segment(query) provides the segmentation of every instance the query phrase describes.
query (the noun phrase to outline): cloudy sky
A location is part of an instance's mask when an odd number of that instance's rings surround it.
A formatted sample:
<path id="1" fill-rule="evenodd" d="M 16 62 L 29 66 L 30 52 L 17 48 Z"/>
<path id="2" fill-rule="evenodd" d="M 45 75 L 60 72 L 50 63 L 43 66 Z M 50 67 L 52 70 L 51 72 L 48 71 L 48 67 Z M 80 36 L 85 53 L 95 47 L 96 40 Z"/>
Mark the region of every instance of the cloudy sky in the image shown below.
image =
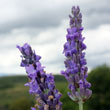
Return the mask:
<path id="1" fill-rule="evenodd" d="M 71 11 L 71 7 L 74 5 L 79 5 L 81 9 L 81 11 L 83 15 L 83 26 L 84 28 L 83 35 L 86 39 L 85 38 L 85 42 L 87 46 L 86 55 L 88 66 L 90 70 L 96 66 L 99 65 L 106 63 L 106 64 L 110 64 L 110 10 L 110 0 L 0 0 L 0 75 L 21 74 L 25 74 L 24 68 L 19 67 L 21 59 L 20 58 L 20 53 L 16 48 L 16 44 L 22 45 L 26 42 L 30 44 L 37 54 L 42 56 L 42 57 L 41 61 L 44 66 L 46 66 L 46 71 L 49 72 L 58 73 L 65 68 L 63 63 L 65 58 L 63 54 L 62 55 L 63 48 L 63 44 L 64 44 L 66 40 L 65 35 L 66 37 L 66 30 L 69 26 L 69 20 L 68 15 L 69 15 Z"/>

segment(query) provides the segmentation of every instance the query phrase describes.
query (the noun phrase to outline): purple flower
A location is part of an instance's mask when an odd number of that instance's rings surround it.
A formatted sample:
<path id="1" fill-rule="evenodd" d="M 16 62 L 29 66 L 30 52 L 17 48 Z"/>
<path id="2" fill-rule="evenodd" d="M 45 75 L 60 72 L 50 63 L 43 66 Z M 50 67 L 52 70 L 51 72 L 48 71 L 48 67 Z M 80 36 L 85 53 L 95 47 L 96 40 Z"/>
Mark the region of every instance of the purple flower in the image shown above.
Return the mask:
<path id="1" fill-rule="evenodd" d="M 30 64 L 34 64 L 40 60 L 42 58 L 38 55 L 36 55 L 34 51 L 33 52 L 31 48 L 26 42 L 23 47 L 21 47 L 17 45 L 17 47 L 20 51 L 22 53 L 22 57 L 21 55 L 22 59 L 21 66 L 26 67 L 24 66 L 28 66 Z"/>
<path id="2" fill-rule="evenodd" d="M 31 110 L 36 110 L 36 108 L 32 107 L 31 106 Z"/>
<path id="3" fill-rule="evenodd" d="M 84 41 L 85 38 L 82 35 L 82 29 L 83 31 L 82 22 L 82 15 L 78 6 L 76 7 L 73 6 L 72 9 L 72 15 L 69 15 L 70 19 L 70 28 L 67 29 L 67 33 L 66 37 L 67 41 L 64 45 L 64 49 L 63 53 L 65 54 L 66 58 L 66 60 L 64 61 L 66 69 L 66 70 L 61 72 L 65 77 L 69 83 L 69 88 L 71 91 L 72 92 L 68 92 L 69 97 L 74 101 L 78 102 L 84 102 L 91 96 L 92 92 L 89 88 L 91 87 L 91 85 L 86 79 L 88 75 L 87 76 L 87 71 L 88 69 L 86 65 L 87 64 L 86 62 L 84 49 L 85 51 L 86 47 L 86 46 L 83 41 Z"/>
<path id="4" fill-rule="evenodd" d="M 46 72 L 44 70 L 44 66 L 41 65 L 40 61 L 41 57 L 38 55 L 36 55 L 35 51 L 32 50 L 30 46 L 30 45 L 27 44 L 27 43 L 22 46 L 23 47 L 17 46 L 17 47 L 20 51 L 22 54 L 21 58 L 22 57 L 21 65 L 23 68 L 24 66 L 27 73 L 27 75 L 30 81 L 29 82 L 25 84 L 25 86 L 29 86 L 30 87 L 29 92 L 30 94 L 34 94 L 36 97 L 36 101 L 37 99 L 38 105 L 36 106 L 31 108 L 32 110 L 36 110 L 37 107 L 40 110 L 62 110 L 62 103 L 60 101 L 61 93 L 55 88 L 54 77 L 52 74 L 46 74 Z"/>

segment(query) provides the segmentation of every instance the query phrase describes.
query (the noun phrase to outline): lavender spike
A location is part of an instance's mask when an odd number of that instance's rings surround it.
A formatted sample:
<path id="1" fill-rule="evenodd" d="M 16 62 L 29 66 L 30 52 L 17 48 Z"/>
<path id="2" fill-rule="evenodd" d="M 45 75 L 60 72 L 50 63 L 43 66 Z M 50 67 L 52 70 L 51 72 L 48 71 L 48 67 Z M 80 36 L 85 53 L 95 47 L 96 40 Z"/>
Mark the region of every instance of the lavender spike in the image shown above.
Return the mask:
<path id="1" fill-rule="evenodd" d="M 76 102 L 79 103 L 80 107 L 81 110 L 82 108 L 80 103 L 83 103 L 91 96 L 92 92 L 89 88 L 91 87 L 91 84 L 86 80 L 87 76 L 87 71 L 88 69 L 86 65 L 87 64 L 86 62 L 84 49 L 85 51 L 86 47 L 86 46 L 83 41 L 84 41 L 85 38 L 82 35 L 82 29 L 83 31 L 82 22 L 82 14 L 80 13 L 80 9 L 77 5 L 77 7 L 73 6 L 72 9 L 72 15 L 69 15 L 70 21 L 70 28 L 67 29 L 67 33 L 66 37 L 67 41 L 64 45 L 64 49 L 63 53 L 65 54 L 66 58 L 66 60 L 64 61 L 66 69 L 66 70 L 61 72 L 65 77 L 69 83 L 69 89 L 72 91 L 68 93 L 68 94 L 71 99 Z"/>
<path id="2" fill-rule="evenodd" d="M 38 105 L 35 105 L 37 106 L 30 108 L 33 110 L 39 109 L 40 110 L 62 110 L 62 103 L 60 101 L 61 94 L 60 93 L 55 87 L 54 76 L 51 74 L 46 74 L 44 70 L 44 68 L 41 64 L 39 60 L 42 58 L 40 56 L 35 54 L 35 51 L 32 50 L 30 46 L 26 42 L 22 47 L 18 46 L 17 47 L 20 51 L 22 54 L 21 58 L 22 57 L 21 65 L 23 68 L 24 66 L 27 73 L 28 77 L 30 81 L 29 82 L 25 84 L 25 86 L 29 86 L 30 87 L 29 92 L 30 94 L 34 94 L 36 97 L 36 98 Z"/>

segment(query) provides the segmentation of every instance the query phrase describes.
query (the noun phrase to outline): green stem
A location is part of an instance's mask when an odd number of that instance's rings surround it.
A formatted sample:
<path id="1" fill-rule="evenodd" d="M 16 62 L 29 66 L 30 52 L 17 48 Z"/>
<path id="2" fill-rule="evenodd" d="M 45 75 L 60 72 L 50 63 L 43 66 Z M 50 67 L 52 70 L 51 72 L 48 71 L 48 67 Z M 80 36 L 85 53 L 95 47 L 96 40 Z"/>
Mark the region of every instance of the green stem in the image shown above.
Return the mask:
<path id="1" fill-rule="evenodd" d="M 83 102 L 81 100 L 79 103 L 79 110 L 83 110 Z"/>

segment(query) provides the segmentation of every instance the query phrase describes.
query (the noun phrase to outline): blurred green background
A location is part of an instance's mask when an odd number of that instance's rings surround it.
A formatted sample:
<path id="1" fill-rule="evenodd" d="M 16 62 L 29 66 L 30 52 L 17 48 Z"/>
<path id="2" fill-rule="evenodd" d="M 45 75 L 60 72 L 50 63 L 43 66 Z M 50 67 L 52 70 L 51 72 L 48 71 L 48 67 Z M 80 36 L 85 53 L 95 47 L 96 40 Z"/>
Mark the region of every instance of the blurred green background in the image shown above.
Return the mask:
<path id="1" fill-rule="evenodd" d="M 34 96 L 30 95 L 28 91 L 29 91 L 29 88 L 24 86 L 25 83 L 29 81 L 28 80 L 26 76 L 10 76 L 6 77 L 0 77 L 0 110 L 30 110 L 30 107 L 33 106 L 34 106 L 35 101 Z M 92 86 L 91 88 L 93 92 L 92 96 L 84 105 L 84 110 L 109 110 L 110 108 L 110 67 L 106 65 L 102 65 L 102 66 L 97 67 L 92 70 L 89 74 L 88 77 L 88 82 L 89 80 L 92 84 Z M 67 95 L 68 88 L 67 84 L 68 85 L 64 77 L 59 75 L 55 75 L 56 87 L 61 92 L 63 96 L 62 96 L 61 100 L 63 103 L 63 110 L 78 110 L 78 105 L 71 100 L 69 98 Z"/>

